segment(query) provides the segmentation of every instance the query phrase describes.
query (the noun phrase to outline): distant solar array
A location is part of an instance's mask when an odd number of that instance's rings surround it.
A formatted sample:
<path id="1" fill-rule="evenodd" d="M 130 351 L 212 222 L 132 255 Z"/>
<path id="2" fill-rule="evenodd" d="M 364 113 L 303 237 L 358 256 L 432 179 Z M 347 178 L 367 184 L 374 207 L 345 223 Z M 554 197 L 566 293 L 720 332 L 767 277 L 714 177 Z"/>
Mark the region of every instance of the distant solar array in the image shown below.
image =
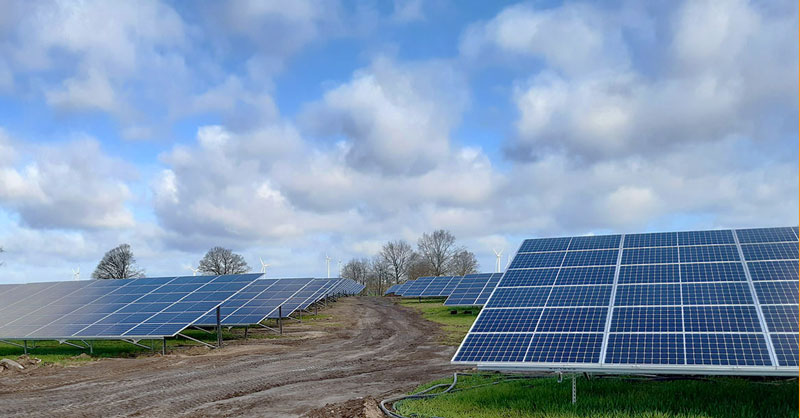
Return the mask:
<path id="1" fill-rule="evenodd" d="M 482 273 L 480 274 L 473 274 L 464 276 L 460 282 L 450 294 L 444 305 L 449 306 L 482 306 L 496 286 L 502 276 L 502 273 Z"/>
<path id="2" fill-rule="evenodd" d="M 618 373 L 672 373 L 796 375 L 798 370 L 798 234 L 797 227 L 655 233 L 530 239 L 524 242 L 453 358 L 454 363 L 476 364 L 484 369 L 563 370 Z"/>
<path id="3" fill-rule="evenodd" d="M 101 280 L 0 285 L 0 340 L 25 340 L 48 339 L 58 340 L 125 339 L 133 340 L 172 337 L 191 325 L 216 325 L 216 308 L 220 306 L 221 323 L 227 325 L 245 325 L 256 324 L 264 319 L 277 317 L 277 307 L 281 306 L 282 316 L 288 316 L 298 309 L 304 309 L 329 295 L 355 294 L 363 290 L 363 286 L 349 279 L 259 279 L 264 274 L 242 274 L 238 275 L 169 277 L 117 280 Z"/>

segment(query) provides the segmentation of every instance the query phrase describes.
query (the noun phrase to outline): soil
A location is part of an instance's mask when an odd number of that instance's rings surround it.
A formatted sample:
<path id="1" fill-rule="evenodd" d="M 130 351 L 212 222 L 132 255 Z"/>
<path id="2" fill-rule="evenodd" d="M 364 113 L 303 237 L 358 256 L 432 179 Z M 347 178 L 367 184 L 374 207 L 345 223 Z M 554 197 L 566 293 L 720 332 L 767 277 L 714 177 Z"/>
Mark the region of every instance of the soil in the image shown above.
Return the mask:
<path id="1" fill-rule="evenodd" d="M 40 367 L 17 373 L 0 375 L 0 416 L 179 416 L 358 417 L 380 417 L 379 400 L 411 389 L 421 383 L 446 376 L 457 369 L 448 362 L 456 348 L 437 344 L 441 332 L 437 324 L 425 320 L 414 310 L 394 304 L 389 299 L 366 297 L 343 298 L 324 310 L 330 319 L 287 324 L 284 328 L 284 338 L 237 340 L 218 350 L 179 350 L 165 356 L 157 355 L 128 359 L 104 359 L 76 367 Z"/>

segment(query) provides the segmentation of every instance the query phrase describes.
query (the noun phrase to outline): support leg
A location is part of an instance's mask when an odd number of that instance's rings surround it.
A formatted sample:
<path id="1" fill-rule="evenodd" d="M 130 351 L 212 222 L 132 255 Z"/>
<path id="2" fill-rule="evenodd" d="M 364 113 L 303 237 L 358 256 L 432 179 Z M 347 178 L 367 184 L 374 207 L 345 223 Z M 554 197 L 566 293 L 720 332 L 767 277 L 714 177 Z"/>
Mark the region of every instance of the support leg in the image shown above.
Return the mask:
<path id="1" fill-rule="evenodd" d="M 282 318 L 282 306 L 279 306 L 278 311 L 279 315 L 278 316 L 278 322 L 280 333 L 281 336 L 282 334 L 283 327 Z"/>
<path id="2" fill-rule="evenodd" d="M 245 326 L 244 337 L 245 340 L 247 340 L 248 336 L 248 331 L 249 327 L 247 326 Z"/>
<path id="3" fill-rule="evenodd" d="M 575 404 L 577 399 L 576 398 L 576 376 L 574 373 L 572 376 L 572 404 Z"/>
<path id="4" fill-rule="evenodd" d="M 163 337 L 162 340 L 162 355 L 166 355 L 167 350 L 167 346 L 166 337 Z"/>
<path id="5" fill-rule="evenodd" d="M 24 354 L 28 355 L 27 340 L 25 340 L 23 341 L 24 349 Z"/>
<path id="6" fill-rule="evenodd" d="M 217 338 L 217 346 L 218 348 L 222 346 L 222 330 L 220 320 L 220 308 L 221 307 L 217 306 L 216 311 L 216 316 Z"/>

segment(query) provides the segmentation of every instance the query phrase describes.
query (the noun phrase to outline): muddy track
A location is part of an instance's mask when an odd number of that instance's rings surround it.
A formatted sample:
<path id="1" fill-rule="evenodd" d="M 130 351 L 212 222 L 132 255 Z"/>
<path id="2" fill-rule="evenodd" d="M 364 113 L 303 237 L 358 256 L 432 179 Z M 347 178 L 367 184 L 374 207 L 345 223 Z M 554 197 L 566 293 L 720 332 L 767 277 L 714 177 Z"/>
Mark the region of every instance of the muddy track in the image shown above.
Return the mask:
<path id="1" fill-rule="evenodd" d="M 289 325 L 286 330 L 287 338 L 276 340 L 257 339 L 233 344 L 222 349 L 199 355 L 174 354 L 130 359 L 108 359 L 73 368 L 45 367 L 28 372 L 0 375 L 0 416 L 268 416 L 272 417 L 299 416 L 329 404 L 338 404 L 364 397 L 379 398 L 409 389 L 423 382 L 446 375 L 455 369 L 448 362 L 455 348 L 437 344 L 440 335 L 436 325 L 424 320 L 415 311 L 393 304 L 384 298 L 344 298 L 324 311 L 332 316 L 331 321 Z"/>

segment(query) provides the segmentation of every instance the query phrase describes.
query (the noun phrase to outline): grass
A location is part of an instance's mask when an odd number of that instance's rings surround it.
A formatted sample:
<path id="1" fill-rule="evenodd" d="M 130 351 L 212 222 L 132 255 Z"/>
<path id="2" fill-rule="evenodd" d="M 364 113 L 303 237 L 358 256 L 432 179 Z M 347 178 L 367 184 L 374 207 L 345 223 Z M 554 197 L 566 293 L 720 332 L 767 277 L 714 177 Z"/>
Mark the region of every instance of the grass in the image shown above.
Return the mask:
<path id="1" fill-rule="evenodd" d="M 466 335 L 479 313 L 480 307 L 465 308 L 461 307 L 456 308 L 443 306 L 444 299 L 422 299 L 421 302 L 416 299 L 401 299 L 399 303 L 404 306 L 407 306 L 419 310 L 424 318 L 433 322 L 439 323 L 445 334 L 441 343 L 447 345 L 458 346 Z M 458 310 L 456 315 L 451 314 L 452 310 Z M 464 313 L 466 311 L 472 311 L 468 314 Z"/>
<path id="2" fill-rule="evenodd" d="M 571 404 L 571 382 L 566 377 L 561 384 L 553 377 L 502 381 L 508 378 L 498 374 L 484 374 L 470 377 L 460 376 L 456 389 L 465 389 L 473 386 L 488 385 L 471 389 L 452 392 L 432 399 L 402 401 L 394 406 L 402 415 L 422 417 L 522 418 L 535 417 L 604 417 L 639 417 L 643 418 L 684 417 L 722 418 L 731 417 L 798 417 L 798 380 L 757 381 L 740 378 L 713 378 L 706 380 L 655 381 L 619 378 L 591 379 L 579 378 L 577 382 L 577 404 Z M 425 389 L 437 383 L 451 383 L 452 377 L 422 385 L 413 392 Z"/>
<path id="3" fill-rule="evenodd" d="M 42 360 L 42 364 L 65 366 L 71 366 L 83 364 L 101 358 L 126 358 L 151 355 L 161 353 L 162 340 L 152 341 L 155 351 L 124 342 L 112 340 L 96 340 L 90 341 L 93 346 L 93 353 L 89 354 L 88 350 L 78 348 L 52 341 L 36 341 L 33 349 L 33 342 L 28 342 L 29 356 Z M 195 347 L 203 347 L 199 343 L 180 337 L 167 339 L 167 352 Z M 216 332 L 209 333 L 194 329 L 186 329 L 181 333 L 213 345 L 216 344 Z M 0 358 L 16 359 L 23 355 L 23 348 L 0 342 Z M 242 328 L 235 328 L 231 330 L 223 329 L 223 340 L 228 342 L 244 339 L 244 332 Z M 282 338 L 277 335 L 251 327 L 248 335 L 248 339 L 265 339 Z M 317 315 L 303 315 L 301 320 L 312 322 L 330 320 L 330 315 L 321 314 Z M 138 343 L 150 347 L 151 340 L 143 340 Z M 284 327 L 290 322 L 284 321 Z M 269 326 L 276 327 L 271 322 Z M 21 344 L 21 341 L 14 341 Z"/>

